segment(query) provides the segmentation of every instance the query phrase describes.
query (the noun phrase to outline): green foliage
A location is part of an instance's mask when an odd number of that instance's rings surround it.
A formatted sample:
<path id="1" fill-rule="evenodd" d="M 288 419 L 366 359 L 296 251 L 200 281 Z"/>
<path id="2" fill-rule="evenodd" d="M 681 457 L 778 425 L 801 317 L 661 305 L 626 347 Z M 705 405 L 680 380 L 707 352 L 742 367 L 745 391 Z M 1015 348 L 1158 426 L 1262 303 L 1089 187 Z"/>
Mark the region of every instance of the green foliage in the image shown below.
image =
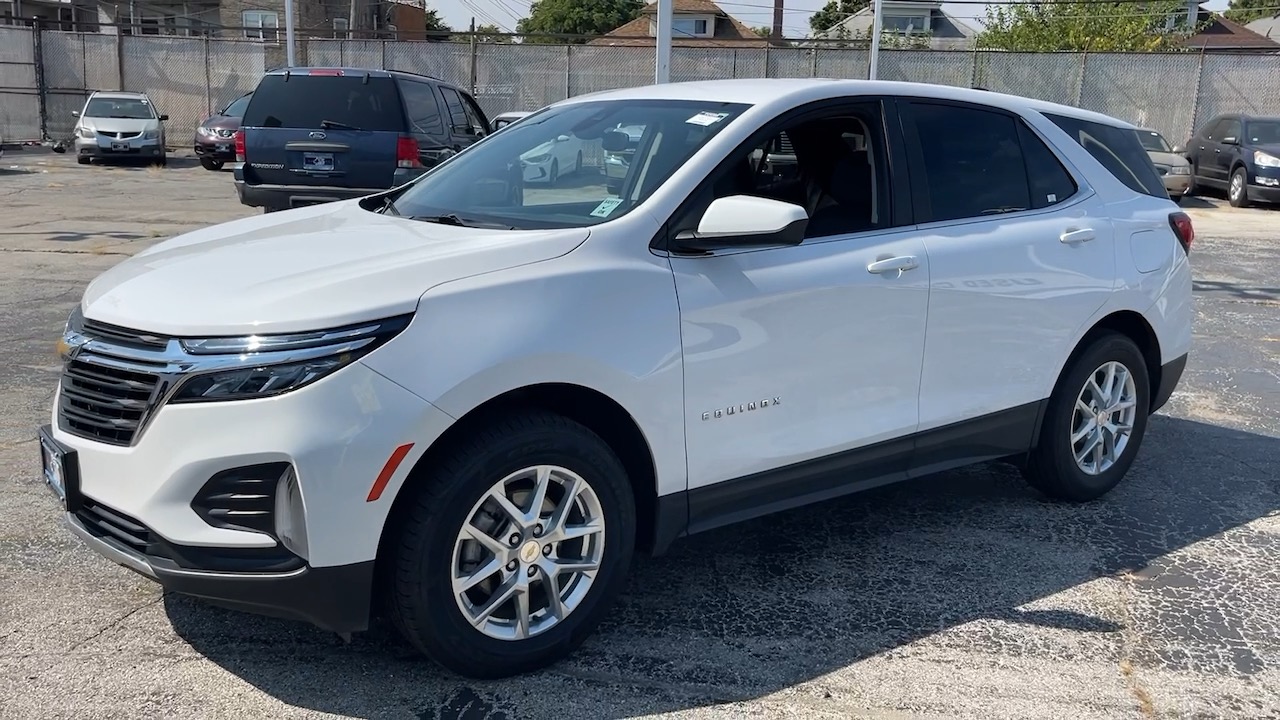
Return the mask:
<path id="1" fill-rule="evenodd" d="M 870 0 L 830 0 L 822 8 L 810 16 L 809 22 L 811 29 L 815 35 L 826 32 L 851 15 L 865 8 L 870 4 Z"/>
<path id="2" fill-rule="evenodd" d="M 752 31 L 757 35 L 761 37 L 770 37 L 772 33 L 772 28 L 767 26 L 760 26 L 752 28 Z"/>
<path id="3" fill-rule="evenodd" d="M 480 43 L 507 44 L 512 43 L 512 36 L 503 34 L 506 31 L 493 24 L 476 25 L 475 32 L 477 34 L 476 41 Z"/>
<path id="4" fill-rule="evenodd" d="M 1280 4 L 1275 0 L 1232 0 L 1224 16 L 1238 23 L 1246 24 L 1255 20 L 1277 16 L 1280 12 L 1277 8 Z"/>
<path id="5" fill-rule="evenodd" d="M 452 28 L 447 24 L 443 20 L 435 9 L 425 9 L 425 31 L 429 32 L 452 33 Z"/>
<path id="6" fill-rule="evenodd" d="M 525 38 L 525 42 L 539 42 L 564 43 L 559 39 L 537 37 L 537 34 L 554 34 L 595 36 L 607 33 L 636 18 L 644 7 L 643 0 L 536 0 L 531 7 L 529 16 L 519 21 L 517 31 L 535 36 Z M 581 43 L 586 40 L 574 40 Z"/>
<path id="7" fill-rule="evenodd" d="M 1176 41 L 1193 33 L 1185 25 L 1185 3 L 1180 0 L 1156 0 L 1147 4 L 1050 1 L 988 6 L 985 30 L 976 38 L 979 47 L 1012 51 L 1046 52 L 1059 51 L 1129 52 L 1173 50 L 1177 48 Z"/>

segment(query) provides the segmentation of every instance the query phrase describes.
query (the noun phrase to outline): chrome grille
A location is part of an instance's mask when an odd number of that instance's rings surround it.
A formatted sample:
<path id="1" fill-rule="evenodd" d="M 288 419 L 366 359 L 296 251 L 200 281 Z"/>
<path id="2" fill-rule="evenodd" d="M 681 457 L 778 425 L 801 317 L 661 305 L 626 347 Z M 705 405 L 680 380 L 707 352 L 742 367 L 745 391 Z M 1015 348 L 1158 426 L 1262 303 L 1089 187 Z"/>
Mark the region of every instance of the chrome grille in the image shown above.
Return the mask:
<path id="1" fill-rule="evenodd" d="M 215 136 L 223 138 L 231 138 L 235 133 L 231 130 L 223 128 L 219 128 L 214 130 Z"/>
<path id="2" fill-rule="evenodd" d="M 151 407 L 160 378 L 156 375 L 145 374 L 116 368 L 80 359 L 73 359 L 66 365 L 62 376 L 59 409 L 60 427 L 71 434 L 109 444 L 127 446 L 131 444 Z"/>
<path id="3" fill-rule="evenodd" d="M 168 339 L 164 337 L 146 334 L 116 326 L 85 319 L 83 323 L 83 333 L 92 338 L 105 340 L 130 347 L 162 350 L 167 348 Z"/>
<path id="4" fill-rule="evenodd" d="M 99 135 L 105 138 L 112 139 L 122 139 L 135 138 L 141 136 L 142 132 L 112 132 L 98 131 Z"/>

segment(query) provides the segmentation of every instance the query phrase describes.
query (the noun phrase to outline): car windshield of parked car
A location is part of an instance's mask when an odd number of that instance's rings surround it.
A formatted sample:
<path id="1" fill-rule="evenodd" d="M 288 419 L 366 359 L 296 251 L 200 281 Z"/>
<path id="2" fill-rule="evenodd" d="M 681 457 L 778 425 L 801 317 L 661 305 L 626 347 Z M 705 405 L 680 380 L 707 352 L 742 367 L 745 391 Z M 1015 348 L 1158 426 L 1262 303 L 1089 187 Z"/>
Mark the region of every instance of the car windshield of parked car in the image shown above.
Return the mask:
<path id="1" fill-rule="evenodd" d="M 1250 144 L 1266 145 L 1269 144 L 1280 144 L 1280 120 L 1255 120 L 1248 123 L 1248 139 Z"/>
<path id="2" fill-rule="evenodd" d="M 127 98 L 99 98 L 90 99 L 83 114 L 85 117 L 102 118 L 133 119 L 153 119 L 155 115 L 149 103 L 141 99 Z"/>
<path id="3" fill-rule="evenodd" d="M 222 114 L 227 117 L 239 118 L 243 116 L 250 100 L 251 96 L 246 95 L 229 104 L 225 109 Z"/>
<path id="4" fill-rule="evenodd" d="M 1158 132 L 1150 131 L 1140 131 L 1138 135 L 1145 150 L 1149 152 L 1158 152 L 1167 153 L 1172 152 L 1171 148 L 1164 138 Z"/>
<path id="5" fill-rule="evenodd" d="M 410 217 L 468 225 L 530 229 L 586 227 L 620 217 L 644 201 L 700 149 L 740 115 L 749 105 L 714 102 L 662 100 L 610 100 L 560 106 L 525 118 L 480 141 L 432 171 L 394 197 L 393 212 Z"/>

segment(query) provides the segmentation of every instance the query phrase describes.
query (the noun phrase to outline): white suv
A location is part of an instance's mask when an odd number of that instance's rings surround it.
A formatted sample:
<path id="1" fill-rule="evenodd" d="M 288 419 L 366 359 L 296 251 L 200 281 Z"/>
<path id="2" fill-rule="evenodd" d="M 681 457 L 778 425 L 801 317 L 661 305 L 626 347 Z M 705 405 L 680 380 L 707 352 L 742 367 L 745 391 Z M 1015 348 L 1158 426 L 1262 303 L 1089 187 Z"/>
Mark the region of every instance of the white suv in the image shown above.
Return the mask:
<path id="1" fill-rule="evenodd" d="M 1102 115 L 1001 94 L 918 84 L 812 80 L 751 80 L 662 85 L 609 92 L 561 102 L 485 139 L 408 185 L 374 196 L 231 222 L 166 241 L 109 270 L 89 286 L 59 345 L 66 363 L 50 424 L 40 431 L 45 479 L 64 501 L 68 526 L 98 552 L 174 590 L 251 611 L 300 618 L 346 636 L 384 610 L 416 647 L 458 673 L 494 677 L 538 668 L 571 652 L 610 610 L 635 552 L 661 553 L 679 536 L 892 482 L 997 458 L 1019 464 L 1034 488 L 1066 501 L 1098 498 L 1118 483 L 1137 455 L 1149 415 L 1167 401 L 1182 372 L 1191 343 L 1190 221 L 1169 199 L 1132 126 Z M 582 141 L 588 165 L 571 184 L 525 186 L 519 157 L 563 135 Z M 615 194 L 597 159 L 626 148 L 633 158 Z M 760 163 L 783 135 L 794 151 L 795 163 Z"/>

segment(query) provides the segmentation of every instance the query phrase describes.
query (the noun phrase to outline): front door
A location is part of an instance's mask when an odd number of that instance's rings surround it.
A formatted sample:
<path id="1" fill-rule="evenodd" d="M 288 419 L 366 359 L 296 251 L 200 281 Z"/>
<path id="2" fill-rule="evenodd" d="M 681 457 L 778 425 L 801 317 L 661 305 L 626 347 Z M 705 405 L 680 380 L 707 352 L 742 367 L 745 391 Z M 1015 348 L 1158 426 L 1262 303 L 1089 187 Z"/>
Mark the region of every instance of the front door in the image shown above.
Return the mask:
<path id="1" fill-rule="evenodd" d="M 674 256 L 671 260 L 682 319 L 691 526 L 703 528 L 756 512 L 776 498 L 773 508 L 838 493 L 841 486 L 905 471 L 905 456 L 899 452 L 870 450 L 865 474 L 849 473 L 860 448 L 898 438 L 908 447 L 918 422 L 918 392 L 928 298 L 929 260 L 913 227 L 892 221 L 885 129 L 878 101 L 849 104 L 766 138 L 758 147 L 740 147 L 725 172 L 702 191 L 705 199 L 745 194 L 803 204 L 810 214 L 809 230 L 800 245 L 759 249 L 718 250 L 707 256 Z M 817 481 L 811 465 L 789 479 L 788 467 L 825 457 L 834 471 Z M 794 145 L 795 163 L 771 163 L 766 160 L 782 140 Z M 701 488 L 720 497 L 713 506 L 695 501 Z"/>

